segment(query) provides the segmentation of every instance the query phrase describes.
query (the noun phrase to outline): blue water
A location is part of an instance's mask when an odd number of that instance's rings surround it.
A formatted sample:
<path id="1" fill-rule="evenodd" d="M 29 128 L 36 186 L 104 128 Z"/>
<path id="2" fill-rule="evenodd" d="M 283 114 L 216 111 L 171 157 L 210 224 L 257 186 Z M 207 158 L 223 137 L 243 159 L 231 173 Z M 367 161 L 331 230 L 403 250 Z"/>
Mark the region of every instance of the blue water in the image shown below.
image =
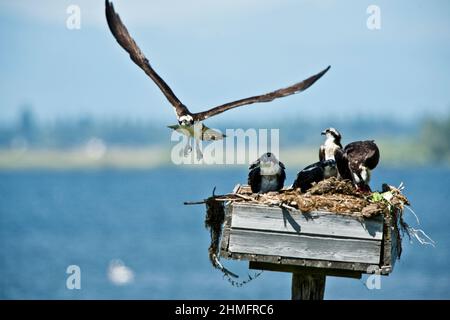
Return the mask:
<path id="1" fill-rule="evenodd" d="M 147 171 L 28 171 L 0 172 L 0 299 L 109 299 L 290 299 L 290 274 L 265 271 L 259 278 L 240 288 L 231 286 L 210 264 L 207 255 L 210 234 L 204 228 L 204 206 L 182 206 L 184 200 L 198 200 L 209 196 L 213 187 L 217 185 L 217 193 L 229 192 L 236 182 L 245 182 L 246 169 L 208 170 L 167 168 Z M 450 250 L 449 231 L 450 224 L 449 197 L 450 170 L 429 168 L 409 169 L 393 169 L 379 168 L 374 172 L 373 186 L 380 186 L 382 182 L 398 185 L 402 180 L 406 185 L 406 193 L 421 219 L 421 227 L 438 243 L 435 248 L 405 241 L 403 255 L 390 276 L 381 278 L 381 290 L 370 290 L 365 287 L 365 276 L 362 280 L 328 277 L 325 295 L 326 299 L 450 299 Z M 124 286 L 116 286 L 107 279 L 108 264 L 113 259 L 120 259 L 135 272 L 134 282 Z M 81 290 L 66 289 L 66 267 L 73 264 L 81 267 Z M 224 261 L 230 269 L 242 275 L 248 272 L 247 262 Z M 406 213 L 407 222 L 414 223 L 414 218 Z M 288 177 L 293 177 L 295 172 L 289 172 Z"/>

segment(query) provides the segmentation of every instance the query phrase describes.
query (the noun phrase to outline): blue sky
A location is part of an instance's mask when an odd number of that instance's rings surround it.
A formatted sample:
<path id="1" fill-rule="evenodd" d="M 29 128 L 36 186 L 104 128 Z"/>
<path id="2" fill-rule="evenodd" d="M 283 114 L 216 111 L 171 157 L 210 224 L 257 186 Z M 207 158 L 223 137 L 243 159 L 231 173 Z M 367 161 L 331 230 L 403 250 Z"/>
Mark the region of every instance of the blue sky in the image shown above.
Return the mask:
<path id="1" fill-rule="evenodd" d="M 216 120 L 230 121 L 253 118 L 264 120 L 275 117 L 304 118 L 310 116 L 325 117 L 334 111 L 340 118 L 351 114 L 366 115 L 391 115 L 401 119 L 416 118 L 425 114 L 441 115 L 450 109 L 450 1 L 383 1 L 243 0 L 195 0 L 191 1 L 175 0 L 117 0 L 113 3 L 130 32 L 161 76 L 166 80 L 182 101 L 196 112 L 222 103 L 286 86 L 303 79 L 331 64 L 331 71 L 304 93 L 259 106 L 254 105 L 225 113 Z M 155 86 L 116 43 L 106 26 L 103 0 L 22 0 L 12 1 L 0 0 L 0 121 L 12 120 L 24 104 L 31 104 L 41 120 L 67 116 L 92 115 L 105 118 L 122 117 L 145 119 L 173 123 L 175 119 L 169 104 Z M 370 30 L 366 27 L 367 7 L 373 3 L 381 8 L 381 30 Z M 67 8 L 71 4 L 79 5 L 81 12 L 81 30 L 66 29 Z"/>

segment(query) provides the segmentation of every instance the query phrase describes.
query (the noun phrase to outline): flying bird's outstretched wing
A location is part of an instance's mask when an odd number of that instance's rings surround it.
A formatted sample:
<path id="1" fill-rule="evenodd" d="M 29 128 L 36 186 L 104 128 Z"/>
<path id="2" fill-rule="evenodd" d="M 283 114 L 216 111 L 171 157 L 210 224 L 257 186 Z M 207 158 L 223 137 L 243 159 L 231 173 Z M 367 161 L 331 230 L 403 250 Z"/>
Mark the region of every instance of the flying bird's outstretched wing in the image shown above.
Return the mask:
<path id="1" fill-rule="evenodd" d="M 109 0 L 105 0 L 107 22 L 112 33 L 119 44 L 123 48 L 128 52 L 132 61 L 136 64 L 152 79 L 175 109 L 178 118 L 187 115 L 192 115 L 193 121 L 201 121 L 236 107 L 252 104 L 254 103 L 269 102 L 275 99 L 287 96 L 306 90 L 319 79 L 329 70 L 330 66 L 319 73 L 291 86 L 268 93 L 239 100 L 218 106 L 206 111 L 192 114 L 184 104 L 179 100 L 171 89 L 167 84 L 155 71 L 151 66 L 148 60 L 137 45 L 122 22 L 119 16 L 115 11 L 113 5 Z"/>
<path id="2" fill-rule="evenodd" d="M 110 0 L 105 0 L 106 9 L 105 9 L 108 25 L 112 33 L 119 44 L 123 48 L 128 52 L 132 61 L 134 62 L 152 79 L 175 109 L 177 115 L 181 116 L 190 112 L 188 110 L 176 96 L 167 84 L 154 70 L 147 59 L 129 33 L 127 29 L 114 9 L 113 4 L 108 1 Z"/>
<path id="3" fill-rule="evenodd" d="M 326 73 L 330 69 L 330 65 L 328 67 L 317 74 L 310 77 L 300 82 L 288 87 L 284 88 L 268 93 L 239 100 L 221 105 L 206 111 L 193 114 L 194 119 L 197 121 L 202 121 L 208 118 L 237 107 L 254 103 L 269 102 L 275 99 L 288 96 L 294 94 L 304 91 L 312 85 Z"/>

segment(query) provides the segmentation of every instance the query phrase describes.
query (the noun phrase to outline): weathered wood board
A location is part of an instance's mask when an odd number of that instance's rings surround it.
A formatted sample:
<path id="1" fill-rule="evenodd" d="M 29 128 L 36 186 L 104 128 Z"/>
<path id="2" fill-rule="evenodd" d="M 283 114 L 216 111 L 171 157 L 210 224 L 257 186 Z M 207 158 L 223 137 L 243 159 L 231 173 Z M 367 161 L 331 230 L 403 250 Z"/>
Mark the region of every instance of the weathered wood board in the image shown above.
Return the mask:
<path id="1" fill-rule="evenodd" d="M 355 262 L 374 264 L 378 264 L 380 261 L 381 241 L 327 237 L 321 237 L 299 234 L 287 234 L 253 230 L 231 229 L 229 249 L 232 252 L 237 252 L 253 254 L 261 254 L 278 256 L 295 258 L 318 259 L 332 261 Z"/>
<path id="2" fill-rule="evenodd" d="M 260 206 L 241 203 L 235 203 L 233 206 L 233 214 L 231 228 L 236 229 L 263 230 L 269 230 L 277 232 L 307 235 L 317 235 L 341 237 L 345 237 L 357 239 L 378 240 L 382 240 L 383 232 L 383 225 L 382 216 L 378 216 L 374 218 L 361 221 L 349 216 L 337 215 L 333 213 L 323 212 L 313 212 L 305 214 L 298 211 L 291 211 L 276 207 Z"/>
<path id="3" fill-rule="evenodd" d="M 329 269 L 330 273 L 339 274 L 339 271 L 351 271 L 353 275 L 378 270 L 386 274 L 391 272 L 395 259 L 395 248 L 396 230 L 386 223 L 382 215 L 368 219 L 359 219 L 355 217 L 326 212 L 319 212 L 303 213 L 297 210 L 290 210 L 262 205 L 235 202 L 226 204 L 226 214 L 221 247 L 221 257 L 250 261 L 253 268 L 263 267 L 267 270 L 284 270 L 274 265 L 288 266 L 290 271 L 294 267 Z M 237 186 L 234 192 L 247 189 Z"/>

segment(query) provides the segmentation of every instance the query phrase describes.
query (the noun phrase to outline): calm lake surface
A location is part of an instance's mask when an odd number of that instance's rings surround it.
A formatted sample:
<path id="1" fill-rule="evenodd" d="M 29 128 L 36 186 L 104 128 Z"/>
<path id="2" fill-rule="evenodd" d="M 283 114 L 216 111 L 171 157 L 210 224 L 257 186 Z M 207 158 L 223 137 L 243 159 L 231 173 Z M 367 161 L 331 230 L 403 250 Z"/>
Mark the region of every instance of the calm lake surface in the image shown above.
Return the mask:
<path id="1" fill-rule="evenodd" d="M 213 187 L 217 186 L 217 194 L 230 192 L 235 184 L 246 180 L 246 169 L 207 170 L 171 168 L 143 171 L 28 171 L 0 172 L 0 298 L 7 299 L 257 299 L 290 299 L 290 274 L 265 272 L 257 279 L 242 287 L 232 287 L 220 272 L 212 268 L 208 259 L 209 233 L 204 227 L 204 206 L 183 206 L 183 201 L 203 199 L 210 195 Z M 406 193 L 421 221 L 421 228 L 436 241 L 436 248 L 421 245 L 416 241 L 409 243 L 406 237 L 403 242 L 404 251 L 392 274 L 382 278 L 380 290 L 370 290 L 365 286 L 366 276 L 359 280 L 329 277 L 326 284 L 325 299 L 450 299 L 450 210 L 450 169 L 434 168 L 394 169 L 380 168 L 374 171 L 372 182 L 373 189 L 380 189 L 383 181 L 397 186 L 402 180 L 406 186 Z M 120 258 L 134 273 L 134 281 L 126 285 L 119 286 L 112 283 L 107 276 L 109 262 Z M 77 264 L 81 269 L 81 290 L 66 289 L 66 267 Z M 248 263 L 223 260 L 228 268 L 245 277 L 248 271 Z M 416 227 L 415 218 L 406 211 L 406 221 Z M 295 172 L 289 171 L 288 182 L 292 182 Z"/>

